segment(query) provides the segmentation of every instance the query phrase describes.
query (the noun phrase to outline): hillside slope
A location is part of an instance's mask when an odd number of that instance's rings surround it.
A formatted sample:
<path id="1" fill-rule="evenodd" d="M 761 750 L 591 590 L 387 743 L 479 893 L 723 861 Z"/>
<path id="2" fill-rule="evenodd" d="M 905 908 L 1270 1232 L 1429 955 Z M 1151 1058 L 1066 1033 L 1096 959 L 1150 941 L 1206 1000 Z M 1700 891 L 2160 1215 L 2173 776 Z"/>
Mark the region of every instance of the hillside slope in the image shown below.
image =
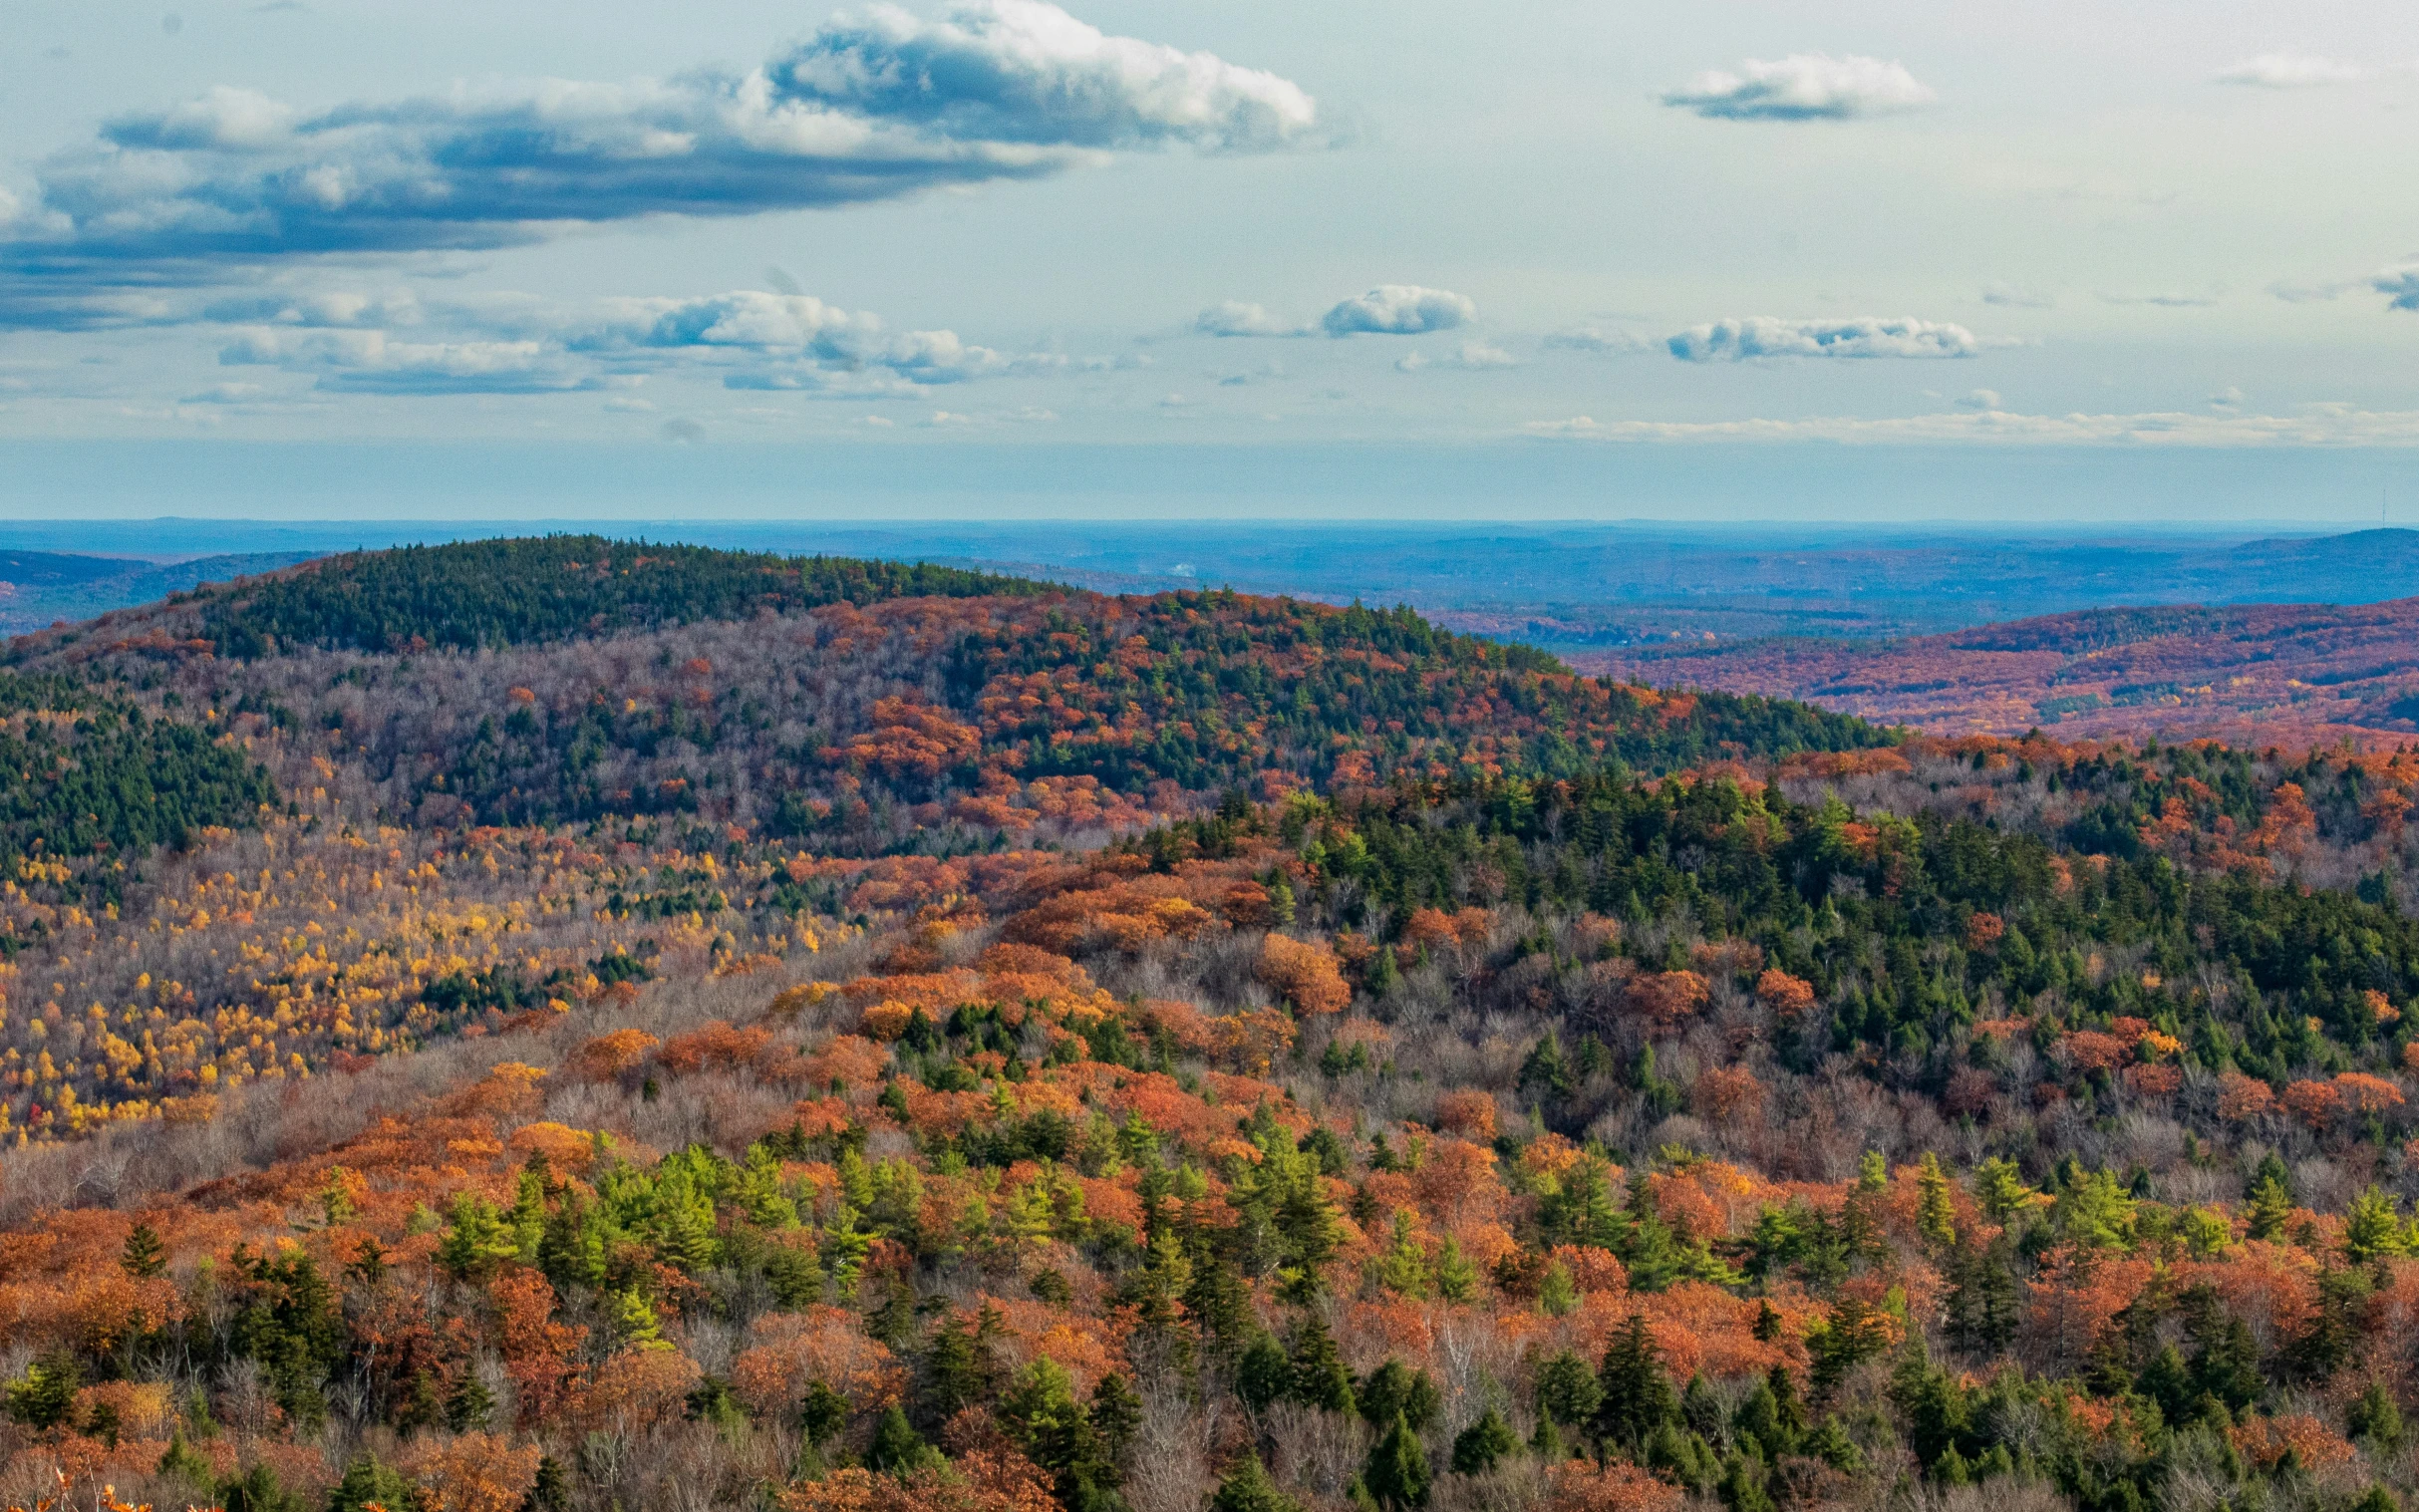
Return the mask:
<path id="1" fill-rule="evenodd" d="M 59 1138 L 117 1119 L 180 1116 L 242 1081 L 295 1074 L 571 1005 L 641 975 L 653 955 L 699 952 L 718 966 L 842 938 L 888 906 L 882 886 L 839 862 L 984 854 L 1039 843 L 1085 843 L 1242 794 L 1460 771 L 1564 775 L 1616 760 L 1647 768 L 1886 744 L 1873 726 L 1765 699 L 1677 699 L 1579 678 L 1538 653 L 1440 633 L 1416 617 L 1208 593 L 1119 600 L 948 569 L 654 547 L 561 536 L 338 557 L 12 642 L 0 710 L 0 954 L 14 956 L 23 1010 L 0 1019 L 0 1133 Z"/>
<path id="2" fill-rule="evenodd" d="M 1097 850 L 847 865 L 887 902 L 875 933 L 719 965 L 697 940 L 655 957 L 660 975 L 403 1056 L 230 1091 L 212 1116 L 18 1153 L 0 1187 L 0 1335 L 20 1362 L 0 1438 L 2 1489 L 113 1486 L 156 1504 L 639 1507 L 997 1512 L 1393 1507 L 1651 1512 L 2004 1501 L 2096 1512 L 2169 1503 L 2382 1507 L 2413 1485 L 2403 1441 L 2419 1228 L 2401 1217 L 2419 932 L 2388 909 L 2250 876 L 2192 876 L 2155 854 L 2099 864 L 1976 821 L 1852 818 L 1860 757 L 1804 758 L 1775 782 L 1474 779 L 1219 811 Z"/>
<path id="3" fill-rule="evenodd" d="M 1812 701 L 1866 718 L 1948 734 L 2014 733 L 2055 725 L 2061 734 L 2226 734 L 2249 743 L 2293 746 L 2324 742 L 2346 732 L 2367 739 L 2412 735 L 2419 722 L 2419 598 L 2366 605 L 2158 606 L 2084 611 L 1879 645 L 1780 640 L 1638 653 L 1582 652 L 1572 664 L 1601 675 Z"/>

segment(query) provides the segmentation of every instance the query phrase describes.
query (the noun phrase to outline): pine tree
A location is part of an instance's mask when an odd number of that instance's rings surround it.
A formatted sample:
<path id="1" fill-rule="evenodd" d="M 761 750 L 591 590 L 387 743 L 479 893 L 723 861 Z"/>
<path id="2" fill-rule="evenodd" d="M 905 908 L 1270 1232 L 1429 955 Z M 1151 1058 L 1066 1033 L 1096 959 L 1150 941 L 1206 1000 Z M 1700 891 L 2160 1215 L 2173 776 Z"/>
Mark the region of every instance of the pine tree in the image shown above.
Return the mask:
<path id="1" fill-rule="evenodd" d="M 1537 1306 L 1545 1316 L 1556 1318 L 1565 1317 L 1578 1310 L 1581 1300 L 1570 1268 L 1559 1260 L 1550 1264 L 1540 1285 Z"/>
<path id="2" fill-rule="evenodd" d="M 530 1491 L 525 1496 L 519 1512 L 567 1512 L 570 1505 L 570 1485 L 562 1464 L 551 1455 L 541 1455 Z M 381 1501 L 380 1505 L 392 1512 L 397 1512 L 404 1503 Z"/>
<path id="3" fill-rule="evenodd" d="M 54 1351 L 34 1361 L 23 1379 L 8 1385 L 4 1394 L 9 1415 L 39 1431 L 65 1423 L 73 1411 L 83 1376 L 73 1356 L 64 1351 Z"/>
<path id="4" fill-rule="evenodd" d="M 1384 1434 L 1369 1452 L 1361 1474 L 1361 1484 L 1380 1507 L 1389 1512 L 1424 1506 L 1429 1498 L 1430 1478 L 1422 1444 L 1399 1411 Z"/>
<path id="5" fill-rule="evenodd" d="M 1453 1303 L 1466 1303 L 1475 1296 L 1478 1280 L 1477 1266 L 1466 1258 L 1457 1239 L 1447 1234 L 1440 1246 L 1434 1272 L 1436 1295 L 1445 1301 Z"/>
<path id="6" fill-rule="evenodd" d="M 1425 1252 L 1416 1241 L 1411 1213 L 1398 1209 L 1394 1215 L 1388 1248 L 1378 1261 L 1378 1278 L 1381 1285 L 1405 1298 L 1422 1301 L 1427 1296 L 1429 1269 Z"/>
<path id="7" fill-rule="evenodd" d="M 1918 1175 L 1920 1195 L 1918 1222 L 1919 1230 L 1926 1239 L 1941 1250 L 1947 1250 L 1955 1246 L 1957 1238 L 1949 1181 L 1943 1172 L 1937 1154 L 1927 1149 L 1921 1158 Z"/>
<path id="8" fill-rule="evenodd" d="M 1603 1397 L 1594 1418 L 1599 1437 L 1635 1450 L 1658 1425 L 1677 1420 L 1678 1401 L 1642 1315 L 1634 1312 L 1623 1331 L 1616 1337 L 1597 1375 Z"/>
<path id="9" fill-rule="evenodd" d="M 1270 1478 L 1256 1454 L 1248 1455 L 1229 1471 L 1209 1501 L 1207 1512 L 1305 1512 L 1300 1502 L 1284 1494 Z"/>
<path id="10" fill-rule="evenodd" d="M 1105 1461 L 1121 1473 L 1130 1461 L 1132 1446 L 1141 1426 L 1143 1407 L 1142 1401 L 1122 1375 L 1112 1371 L 1101 1376 L 1094 1386 L 1087 1410 L 1087 1417 Z"/>
<path id="11" fill-rule="evenodd" d="M 2022 1182 L 2018 1167 L 2011 1161 L 2001 1157 L 1991 1157 L 1975 1168 L 1974 1181 L 1976 1199 L 1983 1212 L 1994 1222 L 2004 1225 L 2015 1215 L 2031 1205 L 2037 1194 Z"/>
<path id="12" fill-rule="evenodd" d="M 151 1279 L 162 1274 L 166 1267 L 166 1249 L 156 1231 L 147 1222 L 138 1222 L 131 1231 L 122 1251 L 119 1263 L 122 1270 L 129 1276 L 138 1280 Z"/>
<path id="13" fill-rule="evenodd" d="M 1466 1475 L 1486 1474 L 1519 1446 L 1518 1438 L 1494 1406 L 1490 1405 L 1478 1420 L 1457 1435 L 1452 1446 L 1451 1467 L 1455 1473 Z"/>
<path id="14" fill-rule="evenodd" d="M 1765 1486 L 1761 1467 L 1751 1464 L 1745 1456 L 1734 1451 L 1724 1462 L 1717 1492 L 1728 1512 L 1774 1512 L 1773 1502 Z"/>
<path id="15" fill-rule="evenodd" d="M 492 1417 L 494 1404 L 492 1394 L 475 1370 L 466 1370 L 446 1400 L 444 1414 L 447 1427 L 455 1433 L 486 1430 Z"/>
<path id="16" fill-rule="evenodd" d="M 206 1495 L 214 1483 L 214 1473 L 209 1462 L 189 1445 L 180 1427 L 172 1432 L 170 1441 L 155 1468 L 155 1473 L 160 1477 L 183 1482 L 197 1497 Z M 336 1507 L 331 1512 L 358 1512 L 358 1508 Z"/>
<path id="17" fill-rule="evenodd" d="M 2246 1209 L 2248 1221 L 2247 1237 L 2257 1240 L 2276 1240 L 2282 1237 L 2293 1206 L 2292 1201 L 2283 1183 L 2271 1174 L 2263 1177 L 2253 1191 Z"/>
<path id="18" fill-rule="evenodd" d="M 1581 1427 L 1594 1419 L 1602 1403 L 1603 1394 L 1599 1376 L 1584 1361 L 1566 1349 L 1540 1362 L 1534 1375 L 1538 1414 L 1544 1422 Z"/>
<path id="19" fill-rule="evenodd" d="M 1394 949 L 1391 945 L 1383 946 L 1369 968 L 1366 980 L 1367 990 L 1372 997 L 1383 999 L 1398 989 L 1402 980 Z"/>
<path id="20" fill-rule="evenodd" d="M 2403 1434 L 2402 1416 L 2397 1402 L 2381 1381 L 2372 1381 L 2346 1412 L 2347 1433 L 2355 1440 L 2365 1440 L 2381 1452 L 2390 1453 L 2399 1447 Z"/>
<path id="21" fill-rule="evenodd" d="M 1263 1331 L 1244 1352 L 1237 1364 L 1236 1392 L 1254 1412 L 1265 1411 L 1273 1402 L 1290 1394 L 1293 1378 L 1292 1364 L 1282 1345 L 1272 1336 Z"/>
<path id="22" fill-rule="evenodd" d="M 1361 1413 L 1375 1428 L 1381 1428 L 1399 1414 L 1414 1431 L 1424 1431 L 1442 1408 L 1441 1395 L 1431 1377 L 1424 1371 L 1415 1371 L 1391 1356 L 1362 1381 L 1356 1392 Z"/>
<path id="23" fill-rule="evenodd" d="M 1947 1306 L 1948 1330 L 1961 1348 L 1977 1355 L 1997 1355 L 2013 1338 L 2018 1320 L 2018 1286 L 2004 1238 L 1988 1250 L 1970 1246 L 1959 1251 L 1950 1264 L 1950 1274 L 1954 1284 Z"/>
<path id="24" fill-rule="evenodd" d="M 327 1512 L 361 1512 L 373 1504 L 390 1512 L 402 1512 L 410 1503 L 413 1488 L 401 1473 L 372 1454 L 356 1456 L 349 1464 L 342 1478 L 329 1494 Z M 558 1487 L 561 1473 L 558 1465 L 556 1472 Z"/>
<path id="25" fill-rule="evenodd" d="M 926 1443 L 909 1422 L 902 1408 L 894 1402 L 879 1419 L 865 1455 L 866 1466 L 876 1472 L 904 1478 L 919 1469 L 940 1464 L 941 1456 Z"/>
<path id="26" fill-rule="evenodd" d="M 1356 1408 L 1352 1377 L 1333 1339 L 1322 1320 L 1314 1313 L 1306 1313 L 1289 1352 L 1290 1375 L 1288 1394 L 1296 1401 L 1331 1412 L 1351 1414 Z"/>

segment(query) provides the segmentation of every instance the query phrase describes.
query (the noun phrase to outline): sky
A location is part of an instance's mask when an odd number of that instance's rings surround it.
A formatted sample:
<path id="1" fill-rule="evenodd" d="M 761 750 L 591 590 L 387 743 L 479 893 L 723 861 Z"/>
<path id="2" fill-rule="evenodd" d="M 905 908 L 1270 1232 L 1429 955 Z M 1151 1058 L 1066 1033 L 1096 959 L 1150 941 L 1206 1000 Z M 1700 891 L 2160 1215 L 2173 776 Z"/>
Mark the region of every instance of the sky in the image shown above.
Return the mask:
<path id="1" fill-rule="evenodd" d="M 577 8 L 433 0 L 0 1 L 0 511 L 592 512 L 1405 515 L 2338 522 L 2419 521 L 2419 211 L 2398 191 L 2419 120 L 2419 11 L 2373 3 L 1691 4 L 1069 0 L 850 6 L 595 1 Z"/>

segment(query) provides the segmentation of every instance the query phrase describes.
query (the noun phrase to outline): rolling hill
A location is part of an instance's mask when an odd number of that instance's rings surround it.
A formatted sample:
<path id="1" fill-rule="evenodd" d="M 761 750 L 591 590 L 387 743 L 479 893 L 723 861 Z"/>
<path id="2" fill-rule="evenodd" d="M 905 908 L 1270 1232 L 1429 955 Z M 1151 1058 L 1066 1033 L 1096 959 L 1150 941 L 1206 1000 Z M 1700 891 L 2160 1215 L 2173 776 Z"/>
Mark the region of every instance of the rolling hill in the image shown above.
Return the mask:
<path id="1" fill-rule="evenodd" d="M 2419 598 L 2362 605 L 2154 606 L 2089 610 L 1901 641 L 1856 644 L 1785 639 L 1651 651 L 1574 653 L 1573 664 L 1602 675 L 1806 700 L 1871 719 L 1945 734 L 2015 733 L 2037 727 L 2068 735 L 2221 735 L 2250 744 L 2297 747 L 2349 736 L 2369 744 L 2407 739 L 2419 730 Z"/>

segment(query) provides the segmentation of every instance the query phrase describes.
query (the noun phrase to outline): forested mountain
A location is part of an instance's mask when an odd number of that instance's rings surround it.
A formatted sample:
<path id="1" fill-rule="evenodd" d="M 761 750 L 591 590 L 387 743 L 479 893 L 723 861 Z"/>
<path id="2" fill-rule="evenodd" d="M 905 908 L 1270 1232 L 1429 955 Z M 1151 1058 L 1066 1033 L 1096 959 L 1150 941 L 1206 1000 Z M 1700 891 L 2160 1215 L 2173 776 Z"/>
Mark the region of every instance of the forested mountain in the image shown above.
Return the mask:
<path id="1" fill-rule="evenodd" d="M 1907 737 L 1782 701 L 1652 693 L 1390 613 L 1204 592 L 1117 599 L 966 574 L 558 539 L 344 558 L 15 642 L 0 690 L 1 825 L 0 1110 L 17 1147 L 0 1159 L 0 1499 L 344 1511 L 604 1512 L 638 1507 L 1131 1512 L 1377 1508 L 1775 1512 L 1783 1506 L 2388 1512 L 2415 1487 L 2401 1416 L 2419 1382 L 2419 1170 L 2413 1169 L 2419 946 L 2410 893 L 2419 756 L 2353 752 Z"/>

